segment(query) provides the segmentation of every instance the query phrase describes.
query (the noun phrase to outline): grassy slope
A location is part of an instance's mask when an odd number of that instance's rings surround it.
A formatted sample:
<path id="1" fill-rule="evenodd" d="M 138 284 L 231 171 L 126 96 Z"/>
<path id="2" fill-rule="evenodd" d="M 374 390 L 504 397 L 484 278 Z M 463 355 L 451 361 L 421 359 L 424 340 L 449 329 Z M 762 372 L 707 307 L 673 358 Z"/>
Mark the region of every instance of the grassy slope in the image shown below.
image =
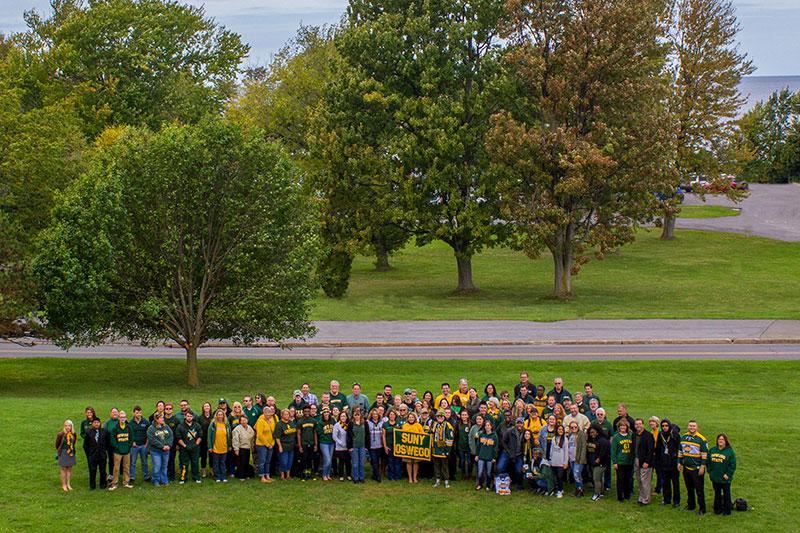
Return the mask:
<path id="1" fill-rule="evenodd" d="M 453 361 L 404 362 L 394 361 L 325 362 L 315 361 L 202 361 L 203 389 L 187 393 L 181 385 L 183 366 L 179 361 L 88 361 L 64 360 L 0 360 L 1 441 L 0 530 L 75 531 L 112 527 L 115 531 L 192 530 L 230 531 L 247 529 L 326 531 L 330 530 L 397 531 L 416 527 L 423 530 L 470 531 L 569 528 L 577 530 L 589 523 L 594 531 L 646 531 L 657 525 L 664 531 L 696 531 L 735 527 L 739 531 L 790 531 L 800 522 L 794 463 L 798 419 L 787 412 L 800 393 L 796 377 L 800 365 L 792 362 L 618 362 L 544 363 Z M 445 378 L 452 382 L 462 375 L 481 385 L 491 378 L 501 389 L 510 388 L 522 367 L 529 370 L 536 383 L 562 374 L 569 389 L 590 378 L 608 408 L 620 401 L 628 402 L 633 416 L 668 415 L 684 427 L 689 417 L 697 417 L 703 433 L 712 438 L 718 431 L 727 431 L 740 461 L 732 495 L 747 498 L 755 511 L 725 519 L 711 515 L 704 518 L 655 505 L 642 509 L 632 504 L 618 504 L 611 496 L 598 503 L 566 497 L 562 500 L 517 493 L 507 498 L 475 492 L 469 484 L 457 483 L 448 491 L 432 489 L 425 481 L 413 488 L 404 483 L 329 484 L 293 482 L 266 486 L 252 482 L 178 486 L 156 489 L 146 485 L 113 493 L 88 491 L 84 456 L 80 453 L 74 479 L 75 492 L 66 496 L 60 490 L 52 443 L 64 417 L 79 421 L 87 403 L 105 415 L 113 404 L 129 410 L 135 402 L 150 408 L 157 399 L 177 400 L 187 395 L 194 407 L 223 395 L 233 400 L 258 390 L 275 395 L 283 405 L 294 387 L 307 379 L 318 393 L 332 376 L 344 383 L 359 379 L 370 394 L 388 381 L 399 387 L 433 388 Z M 706 486 L 710 505 L 711 483 Z"/>
<path id="2" fill-rule="evenodd" d="M 474 279 L 481 292 L 467 297 L 453 294 L 456 283 L 455 262 L 450 248 L 439 242 L 422 248 L 409 247 L 392 258 L 394 270 L 384 273 L 375 271 L 371 258 L 360 257 L 355 260 L 348 294 L 341 301 L 318 296 L 312 318 L 320 320 L 508 319 L 549 321 L 579 318 L 800 318 L 800 277 L 796 274 L 800 261 L 800 243 L 789 243 L 725 233 L 680 231 L 676 240 L 668 242 L 660 241 L 658 231 L 640 233 L 637 241 L 602 261 L 591 261 L 574 280 L 575 298 L 568 302 L 554 301 L 548 297 L 552 289 L 552 262 L 548 254 L 533 262 L 521 253 L 507 249 L 488 250 L 474 259 Z"/>
<path id="3" fill-rule="evenodd" d="M 707 205 L 687 206 L 682 206 L 679 217 L 682 218 L 691 218 L 695 219 L 700 218 L 709 218 L 724 217 L 739 216 L 741 210 L 723 206 Z"/>

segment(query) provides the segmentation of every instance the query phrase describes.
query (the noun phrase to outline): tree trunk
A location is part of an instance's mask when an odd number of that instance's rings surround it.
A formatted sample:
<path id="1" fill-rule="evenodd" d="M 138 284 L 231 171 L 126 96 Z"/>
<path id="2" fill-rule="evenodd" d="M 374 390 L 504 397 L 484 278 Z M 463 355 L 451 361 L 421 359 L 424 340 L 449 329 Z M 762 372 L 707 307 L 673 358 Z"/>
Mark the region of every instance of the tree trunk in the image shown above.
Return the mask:
<path id="1" fill-rule="evenodd" d="M 381 271 L 387 271 L 391 270 L 391 266 L 389 262 L 389 252 L 383 247 L 378 245 L 374 248 L 376 248 L 376 263 L 375 261 L 376 270 Z"/>
<path id="2" fill-rule="evenodd" d="M 458 285 L 457 292 L 462 293 L 467 293 L 476 291 L 477 289 L 473 282 L 472 273 L 471 257 L 460 256 L 457 252 L 456 257 L 458 272 Z"/>
<path id="3" fill-rule="evenodd" d="M 187 385 L 191 388 L 198 388 L 200 384 L 197 355 L 197 348 L 195 345 L 186 343 L 185 347 L 186 351 L 187 371 Z"/>
<path id="4" fill-rule="evenodd" d="M 677 217 L 675 214 L 667 213 L 665 212 L 663 219 L 662 229 L 661 240 L 672 240 L 675 238 L 674 233 Z"/>
<path id="5" fill-rule="evenodd" d="M 564 247 L 559 250 L 552 252 L 554 263 L 554 284 L 553 297 L 561 299 L 565 299 L 572 296 L 571 282 L 572 270 L 572 253 Z"/>

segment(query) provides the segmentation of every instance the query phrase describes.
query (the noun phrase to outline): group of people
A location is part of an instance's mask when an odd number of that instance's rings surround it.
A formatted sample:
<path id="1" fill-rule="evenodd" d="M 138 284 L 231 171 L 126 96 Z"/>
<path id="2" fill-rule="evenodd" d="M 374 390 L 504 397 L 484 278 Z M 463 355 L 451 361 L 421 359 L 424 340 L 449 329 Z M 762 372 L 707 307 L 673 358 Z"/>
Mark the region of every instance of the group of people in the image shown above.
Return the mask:
<path id="1" fill-rule="evenodd" d="M 346 396 L 336 380 L 318 397 L 305 382 L 284 409 L 279 408 L 274 397 L 259 393 L 231 403 L 221 397 L 214 406 L 206 401 L 196 414 L 185 399 L 177 404 L 158 400 L 152 413 L 146 417 L 141 406 L 134 406 L 131 415 L 115 407 L 104 422 L 90 406 L 77 430 L 69 419 L 55 439 L 63 491 L 71 491 L 71 473 L 80 437 L 89 468 L 89 489 L 102 488 L 134 487 L 139 463 L 143 479 L 157 486 L 175 481 L 200 483 L 209 475 L 218 483 L 257 477 L 263 483 L 271 483 L 276 473 L 282 481 L 294 478 L 365 482 L 367 460 L 373 481 L 400 481 L 404 475 L 412 485 L 422 478 L 434 478 L 434 485 L 448 487 L 460 472 L 460 480 L 474 480 L 476 490 L 494 490 L 496 477 L 505 476 L 519 488 L 562 498 L 567 483 L 574 484 L 574 495 L 580 498 L 591 485 L 592 502 L 602 498 L 615 478 L 617 499 L 622 502 L 632 499 L 635 479 L 638 505 L 649 505 L 653 493 L 662 495 L 662 504 L 680 507 L 681 493 L 679 478 L 682 473 L 687 497 L 686 509 L 706 513 L 704 480 L 708 474 L 714 489 L 714 513 L 730 515 L 732 506 L 730 488 L 736 468 L 736 457 L 726 434 L 719 434 L 710 449 L 695 420 L 688 421 L 685 433 L 666 417 L 633 418 L 623 403 L 616 406 L 616 418 L 610 421 L 591 383 L 584 383 L 583 392 L 571 394 L 557 377 L 550 392 L 530 382 L 528 372 L 522 372 L 512 391 L 498 391 L 493 382 L 485 385 L 481 393 L 462 378 L 455 389 L 443 382 L 439 394 L 407 388 L 398 395 L 390 384 L 370 399 L 356 382 Z M 395 430 L 430 436 L 431 462 L 394 455 Z"/>

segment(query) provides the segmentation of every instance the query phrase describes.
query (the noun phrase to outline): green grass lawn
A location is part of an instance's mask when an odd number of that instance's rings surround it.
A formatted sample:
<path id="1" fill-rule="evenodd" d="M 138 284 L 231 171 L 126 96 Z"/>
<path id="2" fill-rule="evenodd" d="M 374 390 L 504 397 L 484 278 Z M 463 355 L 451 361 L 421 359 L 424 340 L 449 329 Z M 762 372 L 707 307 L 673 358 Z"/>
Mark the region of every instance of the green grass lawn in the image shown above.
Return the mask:
<path id="1" fill-rule="evenodd" d="M 573 281 L 574 298 L 568 302 L 550 299 L 552 288 L 552 261 L 548 253 L 534 262 L 519 252 L 503 248 L 488 250 L 474 258 L 473 271 L 478 293 L 466 296 L 455 295 L 456 267 L 451 248 L 439 242 L 420 248 L 410 246 L 392 257 L 393 271 L 376 272 L 372 257 L 355 258 L 348 295 L 341 299 L 330 299 L 319 293 L 311 317 L 317 320 L 372 320 L 501 319 L 549 321 L 568 319 L 683 318 L 709 318 L 800 319 L 800 244 L 725 233 L 690 231 L 678 231 L 675 241 L 660 241 L 658 231 L 642 231 L 635 242 L 600 261 L 592 260 Z"/>
<path id="2" fill-rule="evenodd" d="M 679 217 L 696 219 L 701 218 L 712 218 L 737 216 L 740 214 L 740 210 L 724 206 L 708 205 L 687 205 L 681 207 Z"/>
<path id="3" fill-rule="evenodd" d="M 118 531 L 223 531 L 252 530 L 285 531 L 484 531 L 584 529 L 595 531 L 792 531 L 800 521 L 795 445 L 800 425 L 792 407 L 800 393 L 797 362 L 692 361 L 604 362 L 412 361 L 201 361 L 202 389 L 189 392 L 182 387 L 184 366 L 179 360 L 0 360 L 1 443 L 0 530 L 55 531 L 113 530 Z M 501 389 L 510 389 L 522 368 L 531 371 L 532 381 L 552 383 L 554 375 L 563 376 L 567 388 L 574 391 L 590 379 L 607 408 L 626 401 L 633 416 L 667 415 L 685 428 L 688 418 L 697 418 L 702 433 L 712 439 L 720 431 L 728 433 L 739 460 L 732 496 L 746 498 L 754 511 L 725 518 L 708 515 L 702 518 L 658 505 L 641 508 L 630 502 L 620 505 L 611 494 L 597 503 L 567 495 L 562 501 L 519 492 L 507 497 L 475 492 L 471 483 L 456 482 L 450 490 L 434 489 L 426 481 L 410 488 L 405 482 L 352 484 L 294 481 L 264 485 L 252 481 L 157 488 L 140 484 L 131 490 L 89 492 L 85 458 L 80 450 L 71 494 L 61 493 L 52 445 L 65 417 L 80 422 L 85 405 L 93 405 L 104 418 L 113 405 L 130 411 L 136 402 L 150 409 L 158 399 L 177 401 L 187 396 L 194 408 L 225 395 L 231 401 L 259 391 L 275 395 L 280 404 L 289 403 L 290 391 L 306 380 L 318 394 L 334 376 L 344 384 L 360 379 L 366 393 L 373 394 L 387 381 L 398 390 L 407 386 L 435 390 L 442 379 L 453 382 L 463 375 L 481 387 L 490 379 Z M 706 493 L 710 507 L 712 492 L 708 482 Z"/>

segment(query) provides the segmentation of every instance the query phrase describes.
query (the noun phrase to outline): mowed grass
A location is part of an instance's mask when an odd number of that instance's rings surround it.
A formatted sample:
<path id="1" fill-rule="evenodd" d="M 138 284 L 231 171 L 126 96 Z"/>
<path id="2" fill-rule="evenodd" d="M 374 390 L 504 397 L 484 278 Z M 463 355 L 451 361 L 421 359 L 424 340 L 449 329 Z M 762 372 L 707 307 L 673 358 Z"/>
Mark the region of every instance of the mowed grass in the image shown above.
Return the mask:
<path id="1" fill-rule="evenodd" d="M 349 290 L 343 299 L 329 299 L 320 293 L 311 312 L 314 320 L 441 320 L 500 319 L 550 321 L 572 319 L 690 318 L 748 319 L 800 319 L 800 244 L 732 234 L 694 231 L 678 231 L 675 241 L 660 241 L 658 231 L 641 231 L 636 241 L 600 261 L 592 259 L 573 280 L 574 298 L 568 301 L 552 300 L 552 262 L 549 253 L 534 261 L 519 252 L 503 248 L 488 250 L 474 258 L 473 273 L 479 293 L 462 296 L 454 293 L 457 282 L 455 261 L 451 249 L 440 241 L 421 248 L 409 246 L 391 258 L 393 270 L 381 273 L 375 270 L 372 257 L 358 257 L 354 262 Z"/>
<path id="2" fill-rule="evenodd" d="M 48 360 L 0 360 L 1 443 L 0 530 L 53 531 L 238 531 L 482 531 L 540 530 L 645 531 L 793 531 L 799 520 L 795 438 L 800 430 L 795 405 L 800 392 L 797 377 L 800 364 L 793 362 L 695 361 L 602 362 L 438 361 L 201 361 L 202 388 L 188 392 L 182 385 L 184 367 L 181 361 L 52 359 Z M 132 490 L 89 492 L 85 458 L 80 450 L 71 494 L 61 493 L 52 442 L 65 417 L 80 422 L 85 405 L 93 405 L 104 417 L 113 405 L 130 411 L 136 402 L 150 410 L 158 398 L 175 401 L 187 397 L 194 408 L 223 396 L 232 401 L 260 391 L 275 395 L 281 405 L 289 402 L 291 390 L 308 380 L 316 393 L 322 392 L 332 377 L 346 384 L 358 379 L 371 396 L 388 381 L 399 391 L 407 386 L 435 390 L 440 382 L 465 376 L 481 388 L 489 379 L 501 389 L 511 389 L 521 369 L 530 371 L 533 382 L 550 382 L 558 374 L 573 392 L 590 379 L 607 408 L 626 401 L 633 416 L 668 416 L 685 428 L 688 419 L 697 418 L 702 432 L 711 439 L 722 430 L 729 435 L 739 461 L 732 496 L 746 498 L 754 510 L 729 517 L 703 516 L 654 505 L 641 509 L 633 503 L 618 504 L 612 492 L 598 503 L 568 495 L 560 500 L 516 492 L 509 497 L 476 492 L 470 482 L 456 482 L 450 490 L 433 489 L 426 480 L 413 487 L 404 482 L 354 484 L 292 481 L 263 485 L 253 481 L 154 488 L 140 483 Z M 709 507 L 713 498 L 709 481 L 706 492 Z"/>
<path id="3" fill-rule="evenodd" d="M 686 206 L 682 206 L 679 216 L 681 218 L 689 218 L 693 219 L 706 218 L 712 218 L 738 216 L 740 214 L 740 210 L 724 206 L 706 205 L 688 205 Z"/>

